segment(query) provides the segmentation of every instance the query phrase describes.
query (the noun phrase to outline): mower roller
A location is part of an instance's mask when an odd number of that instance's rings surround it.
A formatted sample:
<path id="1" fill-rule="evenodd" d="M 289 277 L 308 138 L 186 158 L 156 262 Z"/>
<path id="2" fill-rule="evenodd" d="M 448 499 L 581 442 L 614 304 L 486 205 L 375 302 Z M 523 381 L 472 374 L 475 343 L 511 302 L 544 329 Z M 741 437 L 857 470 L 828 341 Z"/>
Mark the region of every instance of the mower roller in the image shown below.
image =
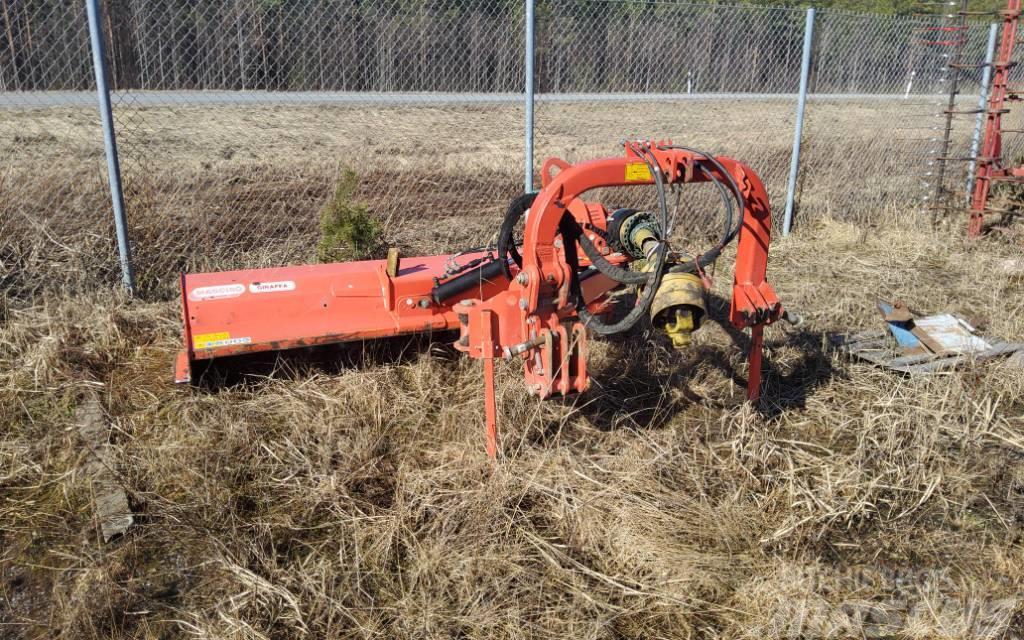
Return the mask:
<path id="1" fill-rule="evenodd" d="M 588 330 L 603 336 L 628 330 L 646 316 L 681 349 L 704 317 L 705 268 L 716 260 L 726 245 L 738 238 L 729 322 L 738 329 L 751 328 L 747 396 L 756 401 L 760 390 L 763 327 L 787 316 L 766 277 L 771 218 L 767 194 L 756 172 L 734 159 L 714 156 L 667 142 L 626 141 L 624 155 L 574 164 L 552 157 L 542 165 L 542 189 L 512 201 L 492 248 L 469 253 L 423 257 L 401 257 L 392 249 L 388 259 L 181 275 L 184 348 L 177 360 L 176 381 L 191 382 L 193 368 L 201 361 L 252 353 L 432 332 L 460 331 L 455 348 L 484 361 L 486 452 L 495 458 L 498 440 L 493 363 L 498 358 L 522 360 L 527 390 L 541 398 L 584 392 L 589 382 L 586 362 Z M 705 252 L 687 259 L 669 246 L 670 222 L 666 191 L 670 185 L 711 182 L 723 199 L 727 222 L 720 241 Z M 592 188 L 655 185 L 658 201 L 657 212 L 620 209 L 612 211 L 580 197 Z M 637 303 L 624 314 L 614 314 L 610 295 L 626 287 L 637 287 Z M 520 222 L 524 229 L 521 241 L 514 236 Z"/>

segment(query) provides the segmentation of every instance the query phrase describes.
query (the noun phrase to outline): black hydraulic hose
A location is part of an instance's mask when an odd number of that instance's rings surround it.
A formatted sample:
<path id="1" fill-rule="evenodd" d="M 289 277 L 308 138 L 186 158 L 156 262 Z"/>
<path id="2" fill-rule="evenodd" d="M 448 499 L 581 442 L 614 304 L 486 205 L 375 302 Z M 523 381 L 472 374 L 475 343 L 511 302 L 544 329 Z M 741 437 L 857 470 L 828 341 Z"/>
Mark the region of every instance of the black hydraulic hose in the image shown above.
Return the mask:
<path id="1" fill-rule="evenodd" d="M 580 318 L 588 328 L 600 335 L 611 335 L 627 331 L 636 325 L 650 310 L 654 296 L 661 282 L 667 260 L 668 246 L 666 240 L 660 239 L 654 253 L 649 259 L 653 261 L 654 268 L 648 273 L 643 285 L 643 291 L 635 306 L 625 317 L 614 323 L 605 323 L 587 309 L 583 299 L 577 301 L 577 311 Z M 661 172 L 656 160 L 650 152 L 641 146 L 631 144 L 631 148 L 647 165 L 655 180 L 661 217 L 661 227 L 663 231 L 668 229 L 669 217 L 664 184 Z M 575 272 L 572 277 L 577 278 Z"/>
<path id="2" fill-rule="evenodd" d="M 721 182 L 702 165 L 697 165 L 697 169 L 714 185 L 725 210 L 722 237 L 726 237 L 729 233 L 733 226 L 733 221 L 735 214 L 733 199 Z M 670 236 L 675 227 L 680 200 L 681 189 L 676 195 L 676 201 L 672 216 L 672 228 L 666 233 L 666 237 Z"/>
<path id="3" fill-rule="evenodd" d="M 735 215 L 731 200 L 725 192 L 720 180 L 701 166 L 702 171 L 715 185 L 723 199 L 727 211 L 724 235 L 716 246 L 698 256 L 695 260 L 673 266 L 672 270 L 693 272 L 714 262 L 726 245 L 734 239 L 743 225 L 746 205 L 745 199 L 736 181 L 714 157 L 704 152 L 686 147 L 673 145 L 660 148 L 685 150 L 702 156 L 712 163 L 729 182 L 731 189 L 740 209 L 740 216 L 734 228 L 731 224 Z M 643 282 L 644 290 L 636 306 L 625 318 L 614 324 L 607 324 L 599 320 L 580 303 L 578 312 L 580 317 L 596 334 L 609 335 L 630 329 L 649 311 L 653 298 L 662 279 L 668 252 L 666 240 L 662 240 L 657 247 L 654 259 L 654 268 Z M 633 273 L 612 265 L 603 259 L 586 237 L 581 234 L 579 243 L 596 268 L 619 282 L 615 275 L 635 283 Z M 644 159 L 655 178 L 662 221 L 662 229 L 668 230 L 668 213 L 664 185 L 655 160 L 648 151 L 633 144 L 632 149 Z"/>
<path id="4" fill-rule="evenodd" d="M 654 282 L 660 282 L 663 270 L 659 269 L 649 274 L 653 283 L 646 285 L 637 304 L 626 316 L 616 323 L 610 324 L 603 322 L 588 310 L 584 304 L 580 304 L 577 311 L 579 316 L 586 326 L 599 335 L 611 335 L 627 331 L 633 327 L 649 312 L 657 286 Z M 664 258 L 666 254 L 666 245 L 663 243 L 659 245 L 657 263 L 660 267 L 664 267 Z"/>
<path id="5" fill-rule="evenodd" d="M 597 270 L 606 276 L 622 284 L 634 285 L 645 284 L 649 277 L 649 273 L 637 272 L 622 268 L 606 260 L 592 242 L 582 233 L 579 237 L 579 243 L 587 257 Z"/>
<path id="6" fill-rule="evenodd" d="M 573 275 L 570 285 L 572 295 L 576 303 L 578 314 L 585 325 L 599 335 L 611 335 L 625 331 L 633 327 L 647 312 L 653 299 L 652 291 L 656 288 L 648 284 L 637 306 L 625 317 L 618 322 L 613 324 L 604 323 L 587 310 L 580 283 L 581 279 L 578 274 L 579 266 L 578 257 L 575 249 L 577 241 L 583 238 L 582 229 L 569 213 L 565 213 L 560 223 L 560 228 L 566 250 L 566 260 Z M 646 273 L 634 275 L 642 275 L 646 283 L 654 274 Z M 657 251 L 663 251 L 667 245 L 660 243 Z"/>
<path id="7" fill-rule="evenodd" d="M 522 257 L 515 242 L 514 235 L 515 226 L 532 205 L 536 197 L 537 193 L 525 193 L 516 198 L 511 202 L 500 227 L 497 245 L 497 252 L 498 260 L 503 266 L 505 274 L 510 280 L 512 276 L 508 260 L 510 256 L 517 266 L 522 267 Z"/>
<path id="8" fill-rule="evenodd" d="M 587 257 L 599 272 L 612 279 L 622 284 L 634 285 L 643 284 L 647 281 L 648 273 L 640 273 L 619 267 L 606 260 L 585 234 L 581 234 L 578 241 Z M 697 256 L 697 260 L 691 260 L 668 267 L 668 271 L 674 273 L 694 273 L 714 263 L 720 256 L 722 249 L 717 246 Z M 732 222 L 735 214 L 733 202 L 722 183 L 711 173 L 700 167 L 702 171 L 716 187 L 727 213 L 723 233 L 723 238 L 727 238 L 732 227 Z"/>
<path id="9" fill-rule="evenodd" d="M 728 181 L 736 201 L 739 206 L 739 215 L 737 223 L 729 232 L 724 235 L 719 244 L 715 247 L 719 252 L 734 239 L 742 227 L 745 220 L 746 200 L 736 180 L 714 156 L 704 151 L 680 145 L 667 145 L 658 147 L 663 150 L 672 149 L 684 150 L 702 156 L 716 168 Z M 708 172 L 704 171 L 705 175 L 709 177 L 715 184 L 721 182 Z"/>
<path id="10" fill-rule="evenodd" d="M 439 304 L 469 290 L 482 285 L 504 279 L 511 280 L 505 275 L 509 269 L 506 258 L 486 262 L 434 287 L 430 293 L 434 303 Z"/>
<path id="11" fill-rule="evenodd" d="M 729 234 L 733 227 L 733 220 L 735 216 L 735 211 L 733 201 L 722 182 L 700 165 L 700 170 L 711 182 L 715 186 L 724 206 L 726 213 L 722 237 L 718 245 L 698 255 L 695 259 L 673 265 L 668 268 L 669 273 L 697 273 L 715 262 L 719 258 L 724 247 L 735 234 Z"/>
<path id="12" fill-rule="evenodd" d="M 652 256 L 653 270 L 644 273 L 634 272 L 617 266 L 607 261 L 583 232 L 578 223 L 567 215 L 559 225 L 572 274 L 572 294 L 575 298 L 579 317 L 591 330 L 600 335 L 610 335 L 629 330 L 648 312 L 667 266 L 668 250 L 667 238 L 660 239 Z M 624 318 L 613 324 L 605 323 L 588 311 L 582 297 L 575 246 L 577 241 L 597 271 L 621 284 L 642 286 L 643 290 L 637 304 Z M 726 218 L 722 237 L 717 245 L 697 256 L 694 260 L 671 266 L 671 272 L 696 272 L 717 260 L 725 246 L 736 237 L 743 225 L 746 206 L 745 198 L 735 179 L 716 158 L 706 152 L 679 145 L 666 145 L 658 148 L 684 150 L 704 157 L 726 178 L 740 211 L 736 225 L 732 225 L 735 215 L 733 203 L 720 179 L 703 167 L 698 167 L 716 187 L 726 209 Z M 511 279 L 510 258 L 521 268 L 523 259 L 513 238 L 515 226 L 534 202 L 536 193 L 526 193 L 512 201 L 500 228 L 497 249 L 498 260 L 462 275 L 434 289 L 434 299 L 438 300 L 438 289 L 462 280 L 457 286 L 444 292 L 449 293 L 456 288 L 461 292 L 484 279 L 479 272 L 485 269 L 497 276 L 499 272 Z M 665 234 L 669 227 L 669 216 L 664 183 L 660 167 L 649 149 L 633 143 L 626 144 L 645 163 L 655 179 L 662 229 Z"/>
<path id="13" fill-rule="evenodd" d="M 722 233 L 725 238 L 729 233 L 733 226 L 733 222 L 735 215 L 735 211 L 733 201 L 723 184 L 711 173 L 702 166 L 700 168 L 702 172 L 711 182 L 715 187 L 718 194 L 726 211 L 725 219 Z"/>

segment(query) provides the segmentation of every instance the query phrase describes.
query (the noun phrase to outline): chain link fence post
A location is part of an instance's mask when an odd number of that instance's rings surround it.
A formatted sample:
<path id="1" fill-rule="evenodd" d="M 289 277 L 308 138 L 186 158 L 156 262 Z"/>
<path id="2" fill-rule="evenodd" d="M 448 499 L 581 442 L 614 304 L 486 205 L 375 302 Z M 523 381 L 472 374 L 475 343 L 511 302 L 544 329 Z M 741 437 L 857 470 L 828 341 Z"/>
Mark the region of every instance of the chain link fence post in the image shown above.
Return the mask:
<path id="1" fill-rule="evenodd" d="M 999 23 L 994 23 L 990 25 L 985 59 L 980 86 L 977 106 L 978 112 L 976 116 L 970 149 L 966 191 L 966 200 L 970 202 L 973 190 L 977 160 L 977 156 L 980 144 L 981 133 L 985 117 L 985 109 L 988 98 L 992 66 L 994 59 Z"/>
<path id="2" fill-rule="evenodd" d="M 107 80 L 104 38 L 100 24 L 100 13 L 99 0 L 86 0 L 86 5 L 99 110 L 102 123 L 109 184 L 123 285 L 130 294 L 134 294 L 135 284 L 128 236 L 120 169 L 109 89 Z"/>
<path id="3" fill-rule="evenodd" d="M 782 232 L 783 236 L 789 235 L 792 226 L 795 195 L 799 170 L 799 162 L 810 70 L 815 9 L 812 7 L 807 9 L 805 26 L 799 91 L 796 112 L 796 119 L 790 169 L 788 183 L 783 227 Z"/>
<path id="4" fill-rule="evenodd" d="M 535 0 L 525 0 L 525 38 L 524 49 L 525 83 L 525 148 L 524 152 L 525 164 L 524 193 L 533 192 L 534 176 L 534 77 L 535 41 Z"/>

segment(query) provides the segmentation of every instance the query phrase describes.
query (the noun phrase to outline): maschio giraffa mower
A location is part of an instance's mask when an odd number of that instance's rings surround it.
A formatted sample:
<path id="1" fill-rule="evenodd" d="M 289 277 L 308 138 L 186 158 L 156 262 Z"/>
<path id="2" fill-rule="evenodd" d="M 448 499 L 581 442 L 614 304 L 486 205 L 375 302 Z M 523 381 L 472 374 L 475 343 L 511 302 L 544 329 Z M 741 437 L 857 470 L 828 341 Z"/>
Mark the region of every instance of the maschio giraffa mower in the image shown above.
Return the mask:
<path id="1" fill-rule="evenodd" d="M 705 267 L 714 262 L 727 244 L 738 238 L 730 314 L 731 325 L 751 331 L 747 396 L 756 401 L 760 392 L 763 328 L 781 318 L 789 319 L 766 277 L 771 219 L 768 196 L 757 174 L 743 163 L 668 143 L 626 142 L 623 156 L 572 164 L 552 157 L 542 166 L 542 189 L 512 201 L 493 249 L 453 255 L 401 258 L 394 249 L 382 260 L 182 275 L 181 281 L 185 344 L 176 366 L 176 381 L 189 382 L 197 363 L 236 355 L 427 332 L 460 331 L 455 348 L 483 361 L 485 388 L 486 452 L 495 458 L 498 438 L 493 363 L 498 358 L 522 360 L 527 388 L 541 398 L 584 392 L 588 388 L 587 331 L 603 336 L 626 331 L 647 317 L 679 347 L 685 346 L 705 315 Z M 667 240 L 670 229 L 666 191 L 669 184 L 714 183 L 725 205 L 728 224 L 719 243 L 689 260 L 673 251 Z M 580 197 L 594 188 L 651 185 L 657 187 L 658 211 L 613 210 Z M 637 287 L 636 306 L 616 314 L 610 295 L 626 287 Z M 514 237 L 520 222 L 524 230 L 521 242 Z"/>

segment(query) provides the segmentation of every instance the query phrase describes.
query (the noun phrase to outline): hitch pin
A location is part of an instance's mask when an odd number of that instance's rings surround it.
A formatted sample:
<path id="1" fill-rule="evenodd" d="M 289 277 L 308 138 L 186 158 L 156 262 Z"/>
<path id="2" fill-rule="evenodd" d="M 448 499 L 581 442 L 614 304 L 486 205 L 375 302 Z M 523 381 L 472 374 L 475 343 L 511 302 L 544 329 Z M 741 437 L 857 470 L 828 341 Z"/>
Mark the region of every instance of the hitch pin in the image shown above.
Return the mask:
<path id="1" fill-rule="evenodd" d="M 529 350 L 540 346 L 545 342 L 545 338 L 542 336 L 538 336 L 529 340 L 503 349 L 503 355 L 505 359 L 510 359 Z"/>

